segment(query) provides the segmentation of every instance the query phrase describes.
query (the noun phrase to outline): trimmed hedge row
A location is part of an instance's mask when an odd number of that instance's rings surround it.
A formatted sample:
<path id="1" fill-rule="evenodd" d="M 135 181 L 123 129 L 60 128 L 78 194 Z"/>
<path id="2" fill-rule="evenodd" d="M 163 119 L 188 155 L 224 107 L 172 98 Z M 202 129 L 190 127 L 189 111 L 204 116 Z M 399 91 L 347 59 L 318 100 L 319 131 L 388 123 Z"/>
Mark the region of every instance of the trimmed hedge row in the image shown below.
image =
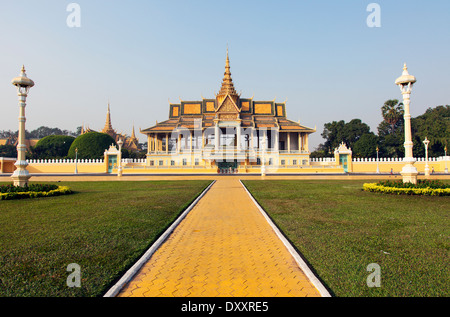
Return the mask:
<path id="1" fill-rule="evenodd" d="M 404 183 L 403 181 L 399 180 L 395 181 L 389 180 L 384 181 L 380 181 L 376 184 L 388 187 L 405 188 L 426 188 L 439 189 L 450 188 L 450 184 L 444 183 L 442 181 L 436 180 L 430 180 L 426 179 L 424 180 L 419 180 L 418 179 L 417 184 L 415 184 L 408 182 Z"/>
<path id="2" fill-rule="evenodd" d="M 35 192 L 47 192 L 51 190 L 54 190 L 58 188 L 58 186 L 53 184 L 30 184 L 24 187 L 18 186 L 16 186 L 12 184 L 7 184 L 9 185 L 4 185 L 0 186 L 0 193 L 22 192 L 26 192 L 30 191 Z"/>
<path id="3" fill-rule="evenodd" d="M 439 196 L 446 196 L 450 195 L 450 188 L 434 188 L 426 187 L 422 188 L 408 187 L 396 187 L 386 186 L 375 183 L 366 183 L 362 186 L 364 191 L 373 192 L 377 192 L 390 194 L 405 195 L 416 195 Z"/>
<path id="4" fill-rule="evenodd" d="M 69 187 L 65 186 L 59 186 L 55 189 L 54 189 L 47 191 L 32 191 L 12 192 L 0 193 L 0 200 L 5 200 L 22 199 L 29 198 L 48 197 L 69 194 L 73 193 L 73 192 Z"/>

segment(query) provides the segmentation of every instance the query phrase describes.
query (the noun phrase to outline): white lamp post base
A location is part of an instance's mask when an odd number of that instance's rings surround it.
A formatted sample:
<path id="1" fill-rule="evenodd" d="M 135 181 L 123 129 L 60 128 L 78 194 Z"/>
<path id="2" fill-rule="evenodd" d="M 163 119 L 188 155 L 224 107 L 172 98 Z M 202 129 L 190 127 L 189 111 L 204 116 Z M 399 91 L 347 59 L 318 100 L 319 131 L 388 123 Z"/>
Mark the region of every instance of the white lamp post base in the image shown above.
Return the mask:
<path id="1" fill-rule="evenodd" d="M 31 175 L 30 176 L 27 170 L 16 170 L 11 177 L 13 181 L 14 186 L 17 186 L 24 187 L 28 185 L 28 180 L 30 179 Z"/>
<path id="2" fill-rule="evenodd" d="M 418 172 L 416 168 L 410 163 L 409 163 L 405 165 L 400 173 L 401 174 L 403 178 L 403 182 L 406 183 L 408 182 L 413 184 L 417 184 L 417 178 Z"/>
<path id="3" fill-rule="evenodd" d="M 424 173 L 426 177 L 430 176 L 430 170 L 428 165 L 426 165 L 424 171 Z"/>

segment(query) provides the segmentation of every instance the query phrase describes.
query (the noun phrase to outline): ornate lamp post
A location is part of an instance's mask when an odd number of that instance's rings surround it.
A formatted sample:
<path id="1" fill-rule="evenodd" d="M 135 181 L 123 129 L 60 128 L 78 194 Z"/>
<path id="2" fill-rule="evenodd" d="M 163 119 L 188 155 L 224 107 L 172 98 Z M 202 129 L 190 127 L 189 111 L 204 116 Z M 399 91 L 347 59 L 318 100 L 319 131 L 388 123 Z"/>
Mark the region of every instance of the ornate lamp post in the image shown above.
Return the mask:
<path id="1" fill-rule="evenodd" d="M 119 141 L 117 143 L 119 147 L 118 164 L 118 172 L 117 176 L 122 176 L 122 156 L 121 151 L 123 143 L 123 142 L 120 138 Z"/>
<path id="2" fill-rule="evenodd" d="M 75 164 L 75 174 L 78 174 L 77 165 L 77 156 L 78 150 L 76 147 L 75 151 L 76 155 Z"/>
<path id="3" fill-rule="evenodd" d="M 376 149 L 377 155 L 377 171 L 376 171 L 379 175 L 380 171 L 379 166 L 379 148 L 378 145 Z"/>
<path id="4" fill-rule="evenodd" d="M 430 174 L 430 172 L 428 162 L 428 146 L 430 142 L 427 138 L 426 136 L 425 139 L 423 142 L 425 146 L 426 165 L 425 166 L 425 176 L 429 176 Z"/>
<path id="5" fill-rule="evenodd" d="M 410 103 L 410 97 L 413 84 L 416 82 L 416 78 L 408 73 L 406 64 L 404 64 L 402 76 L 396 79 L 395 84 L 399 86 L 403 97 L 404 111 L 404 121 L 405 141 L 404 145 L 405 149 L 405 156 L 403 160 L 406 164 L 400 173 L 403 177 L 403 183 L 409 182 L 415 184 L 417 183 L 417 178 L 418 172 L 415 166 L 414 167 L 415 160 L 413 157 L 413 145 L 411 133 L 411 126 Z"/>
<path id="6" fill-rule="evenodd" d="M 266 141 L 264 136 L 261 141 L 262 151 L 262 161 L 261 172 L 261 176 L 265 176 L 266 175 L 265 158 Z"/>
<path id="7" fill-rule="evenodd" d="M 447 173 L 448 173 L 447 162 L 447 147 L 446 145 L 444 149 L 445 153 L 445 159 L 444 157 L 445 161 L 445 168 L 444 172 Z"/>
<path id="8" fill-rule="evenodd" d="M 12 84 L 17 87 L 18 96 L 19 102 L 19 129 L 17 151 L 17 160 L 15 164 L 17 168 L 14 172 L 12 176 L 13 181 L 15 186 L 19 186 L 24 187 L 28 185 L 28 181 L 30 177 L 29 173 L 27 169 L 28 164 L 26 160 L 25 130 L 25 125 L 26 119 L 25 115 L 26 99 L 30 88 L 34 86 L 34 82 L 26 76 L 25 69 L 24 65 L 22 67 L 20 75 L 12 80 Z"/>

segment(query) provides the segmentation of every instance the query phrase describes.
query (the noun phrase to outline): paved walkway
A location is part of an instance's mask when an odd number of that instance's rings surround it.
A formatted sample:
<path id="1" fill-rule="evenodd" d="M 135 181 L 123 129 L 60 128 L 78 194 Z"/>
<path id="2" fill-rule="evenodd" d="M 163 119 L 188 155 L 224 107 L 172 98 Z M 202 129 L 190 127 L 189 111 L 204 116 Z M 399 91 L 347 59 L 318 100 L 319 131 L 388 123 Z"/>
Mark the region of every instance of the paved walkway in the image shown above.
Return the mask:
<path id="1" fill-rule="evenodd" d="M 260 212 L 238 180 L 234 178 L 225 178 L 217 181 L 168 238 L 144 265 L 131 281 L 123 287 L 118 296 L 179 297 L 191 296 L 196 297 L 280 297 L 321 296 L 318 291 L 309 280 Z"/>

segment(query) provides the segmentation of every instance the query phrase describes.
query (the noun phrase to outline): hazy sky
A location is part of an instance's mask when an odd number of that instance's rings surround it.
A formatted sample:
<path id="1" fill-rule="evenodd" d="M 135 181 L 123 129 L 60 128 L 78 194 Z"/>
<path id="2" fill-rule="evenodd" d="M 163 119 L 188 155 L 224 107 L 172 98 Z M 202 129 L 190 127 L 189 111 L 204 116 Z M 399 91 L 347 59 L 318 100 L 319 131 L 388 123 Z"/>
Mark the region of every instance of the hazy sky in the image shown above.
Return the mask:
<path id="1" fill-rule="evenodd" d="M 70 1 L 54 0 L 12 1 L 0 0 L 0 130 L 18 130 L 17 94 L 10 80 L 19 74 L 21 66 L 25 64 L 28 76 L 36 82 L 27 99 L 27 130 L 32 130 L 42 125 L 72 130 L 83 124 L 100 131 L 104 126 L 108 99 L 110 103 L 113 128 L 129 135 L 134 122 L 139 139 L 146 140 L 138 131 L 168 118 L 169 101 L 210 99 L 219 90 L 224 70 L 227 43 L 229 48 L 232 77 L 236 88 L 245 99 L 254 96 L 254 100 L 287 101 L 288 118 L 310 127 L 318 126 L 310 140 L 312 150 L 320 143 L 324 123 L 357 118 L 370 125 L 373 132 L 382 119 L 380 108 L 387 99 L 402 99 L 394 80 L 401 75 L 403 63 L 407 62 L 410 73 L 419 80 L 412 91 L 411 116 L 421 115 L 427 108 L 450 103 L 450 1 L 405 1 L 401 0 L 377 1 L 381 9 L 381 27 L 367 27 L 369 1 L 350 0 L 344 1 L 260 1 L 205 1 L 116 1 L 108 0 Z M 66 20 L 71 13 L 66 10 L 71 2 L 79 3 L 81 27 L 69 28 Z"/>

